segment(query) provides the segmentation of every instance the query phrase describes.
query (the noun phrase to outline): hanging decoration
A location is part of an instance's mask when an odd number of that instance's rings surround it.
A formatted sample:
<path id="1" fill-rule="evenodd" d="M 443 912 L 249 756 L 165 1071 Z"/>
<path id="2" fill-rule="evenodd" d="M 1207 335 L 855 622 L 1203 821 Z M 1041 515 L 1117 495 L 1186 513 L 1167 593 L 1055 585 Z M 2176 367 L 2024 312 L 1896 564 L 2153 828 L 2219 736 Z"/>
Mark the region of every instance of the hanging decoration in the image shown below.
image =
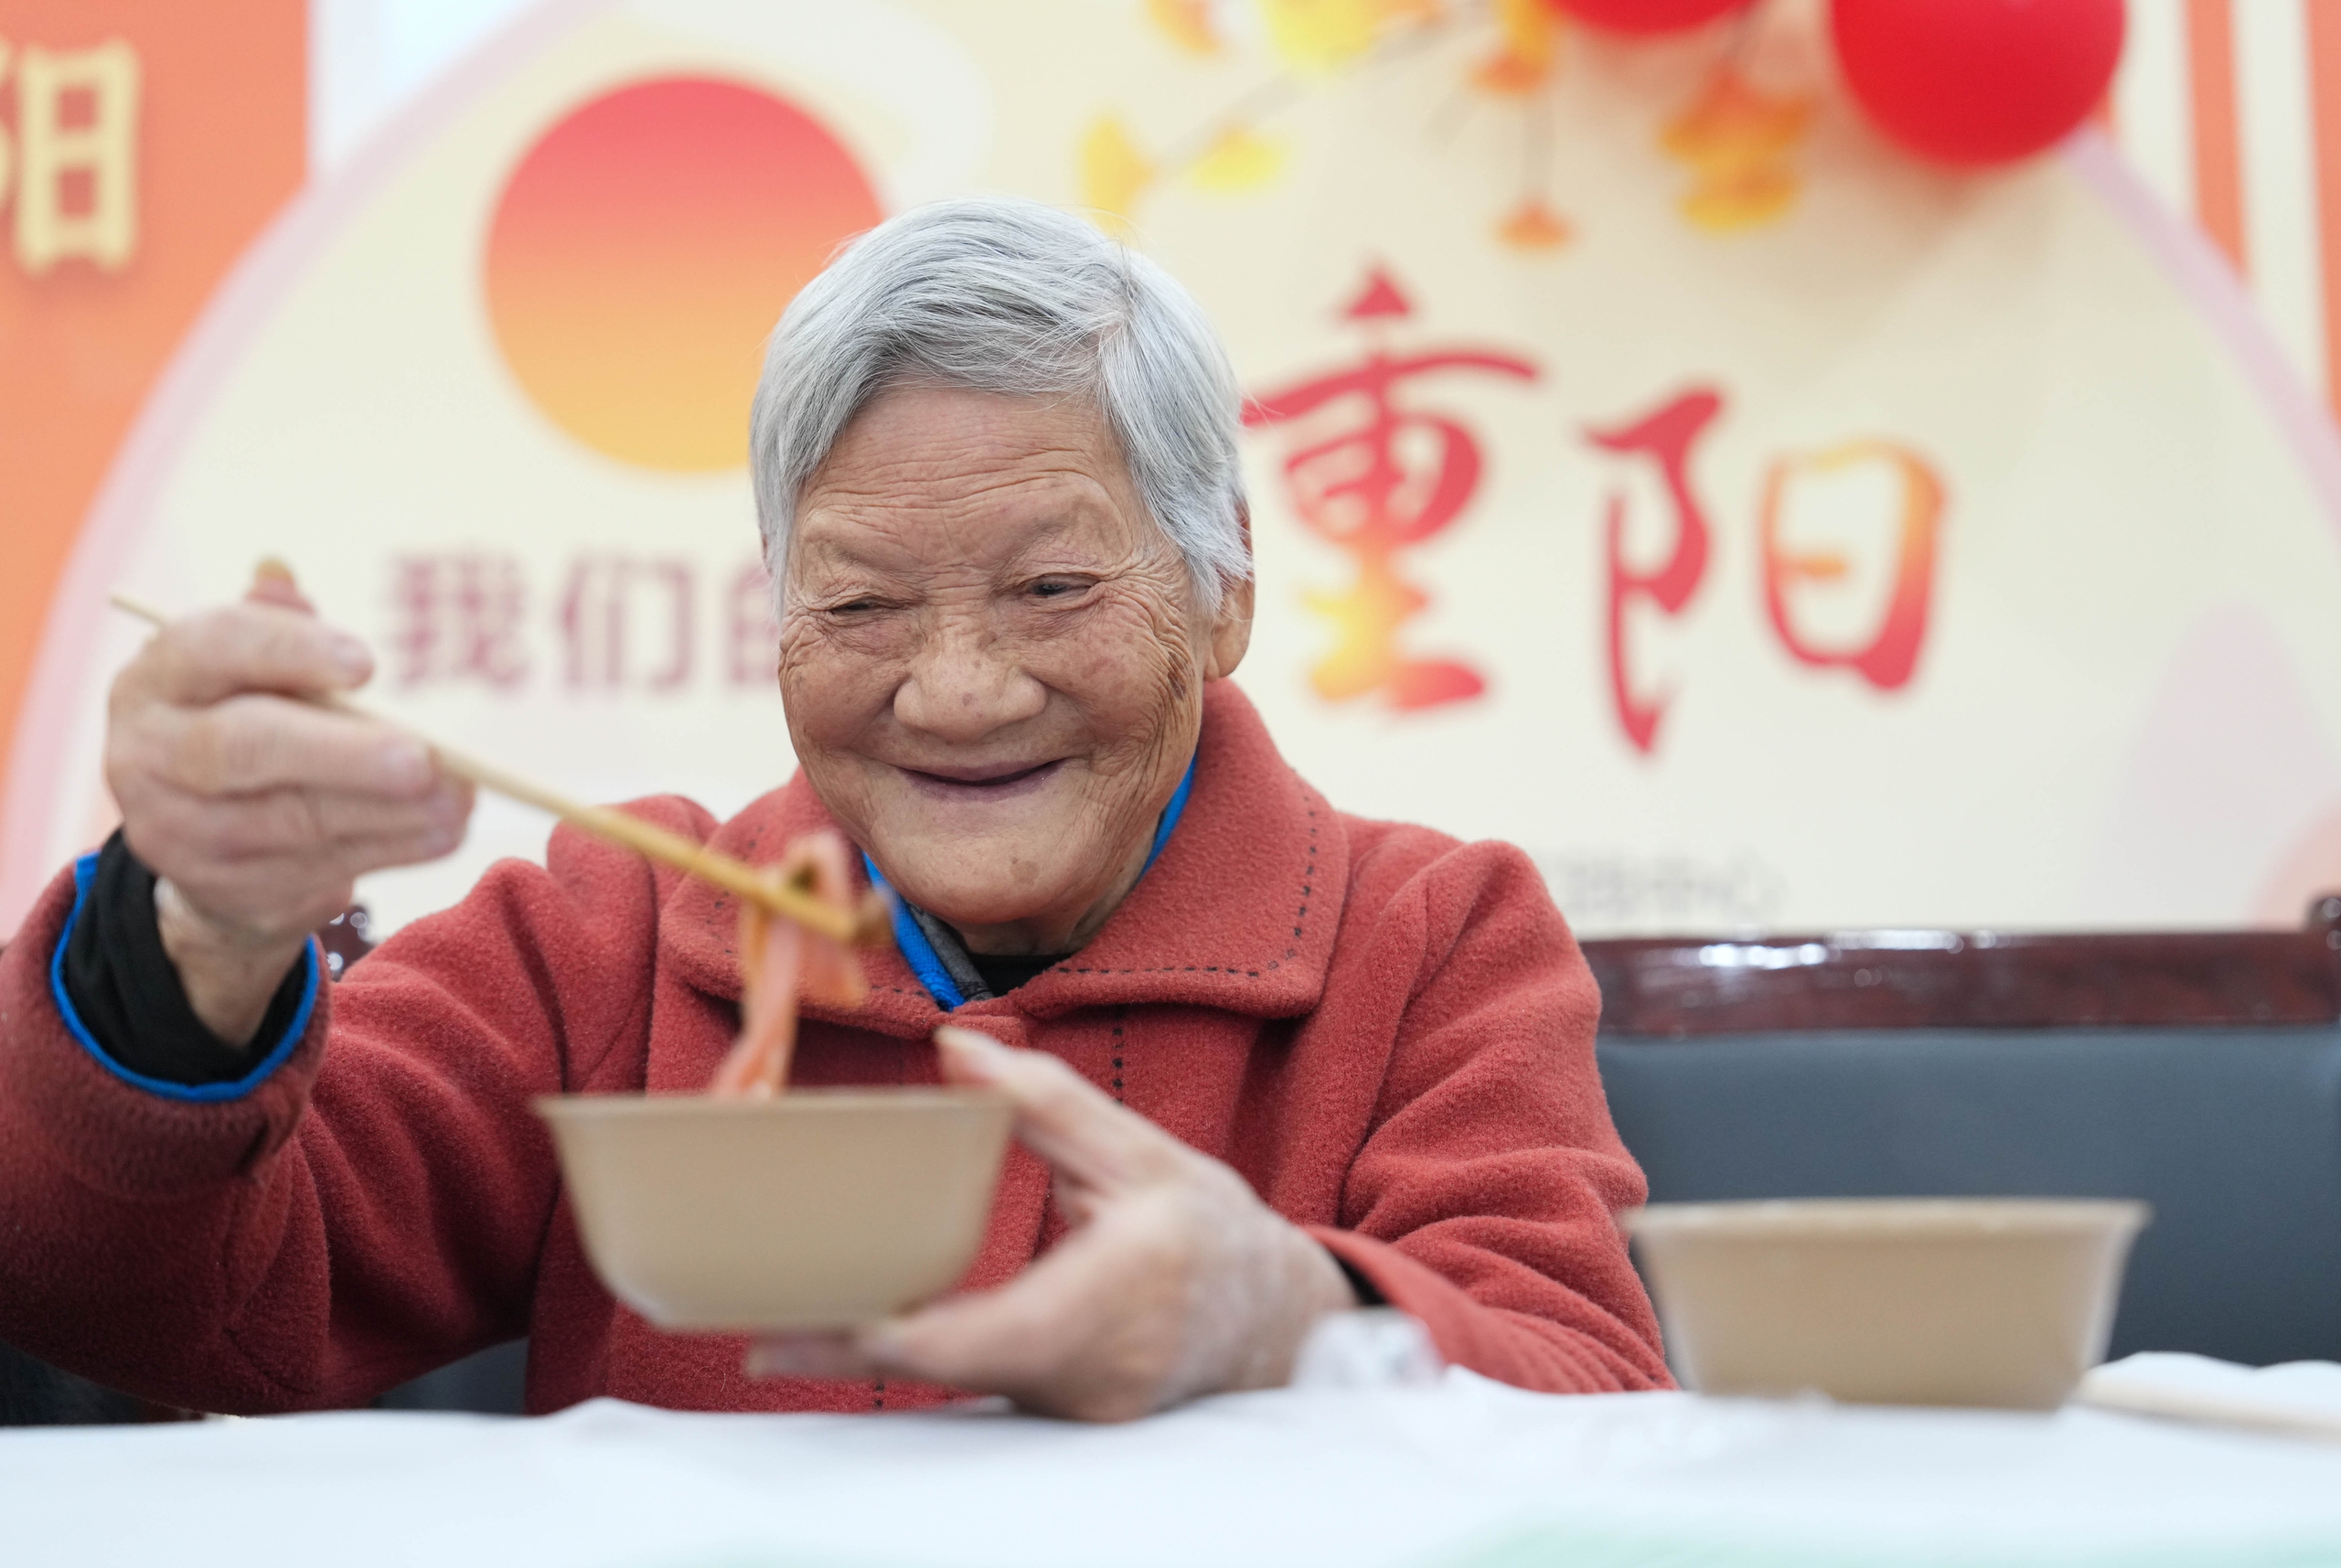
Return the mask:
<path id="1" fill-rule="evenodd" d="M 1694 178 L 1678 204 L 1686 219 L 1699 228 L 1721 234 L 1758 227 L 1784 216 L 1802 185 L 1795 159 L 1812 113 L 1810 98 L 1772 96 L 1757 89 L 1728 58 L 1718 66 L 1697 98 L 1662 128 L 1659 144 L 1667 154 L 1688 166 Z"/>
<path id="2" fill-rule="evenodd" d="M 1529 258 L 1563 255 L 1579 238 L 1579 223 L 1555 202 L 1555 96 L 1574 54 L 1566 30 L 1580 24 L 1633 45 L 1697 32 L 1682 46 L 1704 59 L 1692 88 L 1653 128 L 1657 146 L 1689 175 L 1674 203 L 1686 225 L 1718 238 L 1743 236 L 1786 220 L 1801 197 L 1808 146 L 1828 85 L 1813 51 L 1767 51 L 1765 38 L 1791 19 L 1771 0 L 1145 0 L 1155 34 L 1192 59 L 1270 70 L 1232 89 L 1212 118 L 1148 137 L 1111 111 L 1093 118 L 1074 151 L 1084 201 L 1106 227 L 1131 233 L 1140 207 L 1169 184 L 1230 199 L 1265 194 L 1283 180 L 1290 162 L 1285 115 L 1340 77 L 1435 59 L 1461 74 L 1439 115 L 1449 134 L 1464 114 L 1493 112 L 1510 120 L 1519 151 L 1513 197 L 1490 217 L 1485 233 L 1499 246 Z M 1830 36 L 1849 95 L 1890 140 L 1929 161 L 1974 168 L 2006 163 L 2040 152 L 2072 133 L 2103 100 L 2122 48 L 2124 0 L 1827 0 Z M 1817 5 L 1790 25 L 1810 27 Z"/>
<path id="3" fill-rule="evenodd" d="M 1491 0 L 1470 6 L 1448 0 L 1250 0 L 1254 24 L 1246 35 L 1259 39 L 1277 73 L 1233 97 L 1211 121 L 1159 142 L 1143 142 L 1119 115 L 1105 112 L 1092 121 L 1074 152 L 1084 204 L 1107 227 L 1130 232 L 1138 209 L 1153 192 L 1171 183 L 1216 196 L 1237 197 L 1267 190 L 1287 172 L 1287 144 L 1272 124 L 1280 114 L 1346 72 L 1391 64 L 1448 38 L 1459 40 L 1468 51 L 1459 97 L 1509 114 L 1518 128 L 1520 154 L 1515 198 L 1488 224 L 1491 238 L 1509 250 L 1533 254 L 1557 252 L 1575 237 L 1575 227 L 1555 207 L 1550 195 L 1551 96 L 1562 61 L 1564 18 L 1550 0 Z M 1146 13 L 1158 36 L 1197 59 L 1225 59 L 1233 52 L 1210 0 L 1147 0 Z"/>

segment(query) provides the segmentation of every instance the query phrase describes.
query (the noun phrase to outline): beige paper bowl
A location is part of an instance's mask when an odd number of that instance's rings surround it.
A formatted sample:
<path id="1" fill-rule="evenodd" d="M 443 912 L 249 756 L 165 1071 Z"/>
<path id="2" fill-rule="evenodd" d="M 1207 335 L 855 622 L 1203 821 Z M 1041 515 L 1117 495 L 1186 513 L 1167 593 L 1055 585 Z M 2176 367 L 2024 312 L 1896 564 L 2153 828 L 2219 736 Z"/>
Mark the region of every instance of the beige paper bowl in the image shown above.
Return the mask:
<path id="1" fill-rule="evenodd" d="M 1626 1221 L 1651 1284 L 1674 1366 L 1687 1384 L 1710 1394 L 1780 1395 L 1813 1390 L 1844 1402 L 2044 1409 L 2058 1407 L 2104 1351 L 2129 1246 L 2151 1211 L 2131 1200 L 1813 1200 L 1649 1206 Z"/>
<path id="2" fill-rule="evenodd" d="M 662 1328 L 715 1333 L 838 1328 L 881 1318 L 942 1293 L 965 1272 L 981 1243 L 1012 1118 L 1009 1102 L 993 1093 L 939 1088 L 796 1091 L 771 1100 L 623 1095 L 541 1098 L 536 1107 L 550 1124 L 587 1254 L 604 1285 L 624 1303 Z"/>

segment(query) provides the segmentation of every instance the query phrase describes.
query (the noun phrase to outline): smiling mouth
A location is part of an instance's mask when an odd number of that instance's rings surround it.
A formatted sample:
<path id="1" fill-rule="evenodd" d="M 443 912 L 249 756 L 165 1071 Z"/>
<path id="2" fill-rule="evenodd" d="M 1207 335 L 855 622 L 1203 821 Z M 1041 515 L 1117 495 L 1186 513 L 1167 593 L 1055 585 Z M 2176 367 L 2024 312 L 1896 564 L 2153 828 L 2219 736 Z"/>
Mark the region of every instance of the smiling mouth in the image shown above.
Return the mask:
<path id="1" fill-rule="evenodd" d="M 953 799 L 999 799 L 1019 794 L 1045 781 L 1062 765 L 1062 758 L 1023 768 L 978 776 L 961 776 L 905 767 L 899 770 L 924 793 Z"/>

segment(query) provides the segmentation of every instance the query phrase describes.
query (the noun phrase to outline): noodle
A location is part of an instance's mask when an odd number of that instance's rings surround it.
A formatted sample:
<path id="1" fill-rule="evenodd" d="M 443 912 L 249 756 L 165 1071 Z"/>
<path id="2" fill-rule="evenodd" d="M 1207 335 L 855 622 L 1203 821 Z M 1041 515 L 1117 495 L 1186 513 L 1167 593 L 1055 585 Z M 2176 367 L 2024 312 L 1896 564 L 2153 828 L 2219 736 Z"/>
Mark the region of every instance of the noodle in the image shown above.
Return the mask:
<path id="1" fill-rule="evenodd" d="M 867 995 L 867 982 L 858 959 L 846 944 L 807 931 L 790 920 L 775 918 L 761 905 L 748 904 L 743 908 L 739 949 L 743 988 L 741 1033 L 709 1086 L 711 1095 L 769 1099 L 785 1088 L 794 1045 L 799 997 L 842 1008 L 858 1007 Z M 836 834 L 822 832 L 796 840 L 767 875 L 782 882 L 796 882 L 816 897 L 843 911 L 851 909 L 848 849 Z"/>

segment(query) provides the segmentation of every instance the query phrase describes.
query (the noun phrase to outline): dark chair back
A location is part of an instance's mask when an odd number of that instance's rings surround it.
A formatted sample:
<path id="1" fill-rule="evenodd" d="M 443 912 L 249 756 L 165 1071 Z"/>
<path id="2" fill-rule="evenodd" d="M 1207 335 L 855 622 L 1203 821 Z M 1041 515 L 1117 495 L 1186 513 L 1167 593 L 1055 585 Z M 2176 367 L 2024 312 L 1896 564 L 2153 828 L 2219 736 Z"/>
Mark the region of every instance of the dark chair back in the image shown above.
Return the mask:
<path id="1" fill-rule="evenodd" d="M 2341 1029 L 2265 1028 L 2214 1029 L 1928 1030 L 1717 1036 L 1665 1043 L 1612 1036 L 1600 1041 L 1601 1069 L 1619 1132 L 1648 1174 L 1654 1202 L 1820 1196 L 2025 1195 L 2140 1198 L 2154 1205 L 2154 1218 L 2137 1241 L 2123 1288 L 2111 1353 L 2176 1349 L 2252 1364 L 2341 1358 Z"/>
<path id="2" fill-rule="evenodd" d="M 1606 1004 L 1599 1058 L 1615 1121 L 1649 1177 L 1653 1202 L 1837 1196 L 2081 1196 L 2143 1199 L 2155 1209 L 2126 1275 L 2111 1350 L 2185 1349 L 2247 1363 L 2341 1359 L 2341 899 L 2325 899 L 2301 932 L 2010 937 L 1980 933 L 1872 932 L 1806 937 L 1587 943 Z"/>

